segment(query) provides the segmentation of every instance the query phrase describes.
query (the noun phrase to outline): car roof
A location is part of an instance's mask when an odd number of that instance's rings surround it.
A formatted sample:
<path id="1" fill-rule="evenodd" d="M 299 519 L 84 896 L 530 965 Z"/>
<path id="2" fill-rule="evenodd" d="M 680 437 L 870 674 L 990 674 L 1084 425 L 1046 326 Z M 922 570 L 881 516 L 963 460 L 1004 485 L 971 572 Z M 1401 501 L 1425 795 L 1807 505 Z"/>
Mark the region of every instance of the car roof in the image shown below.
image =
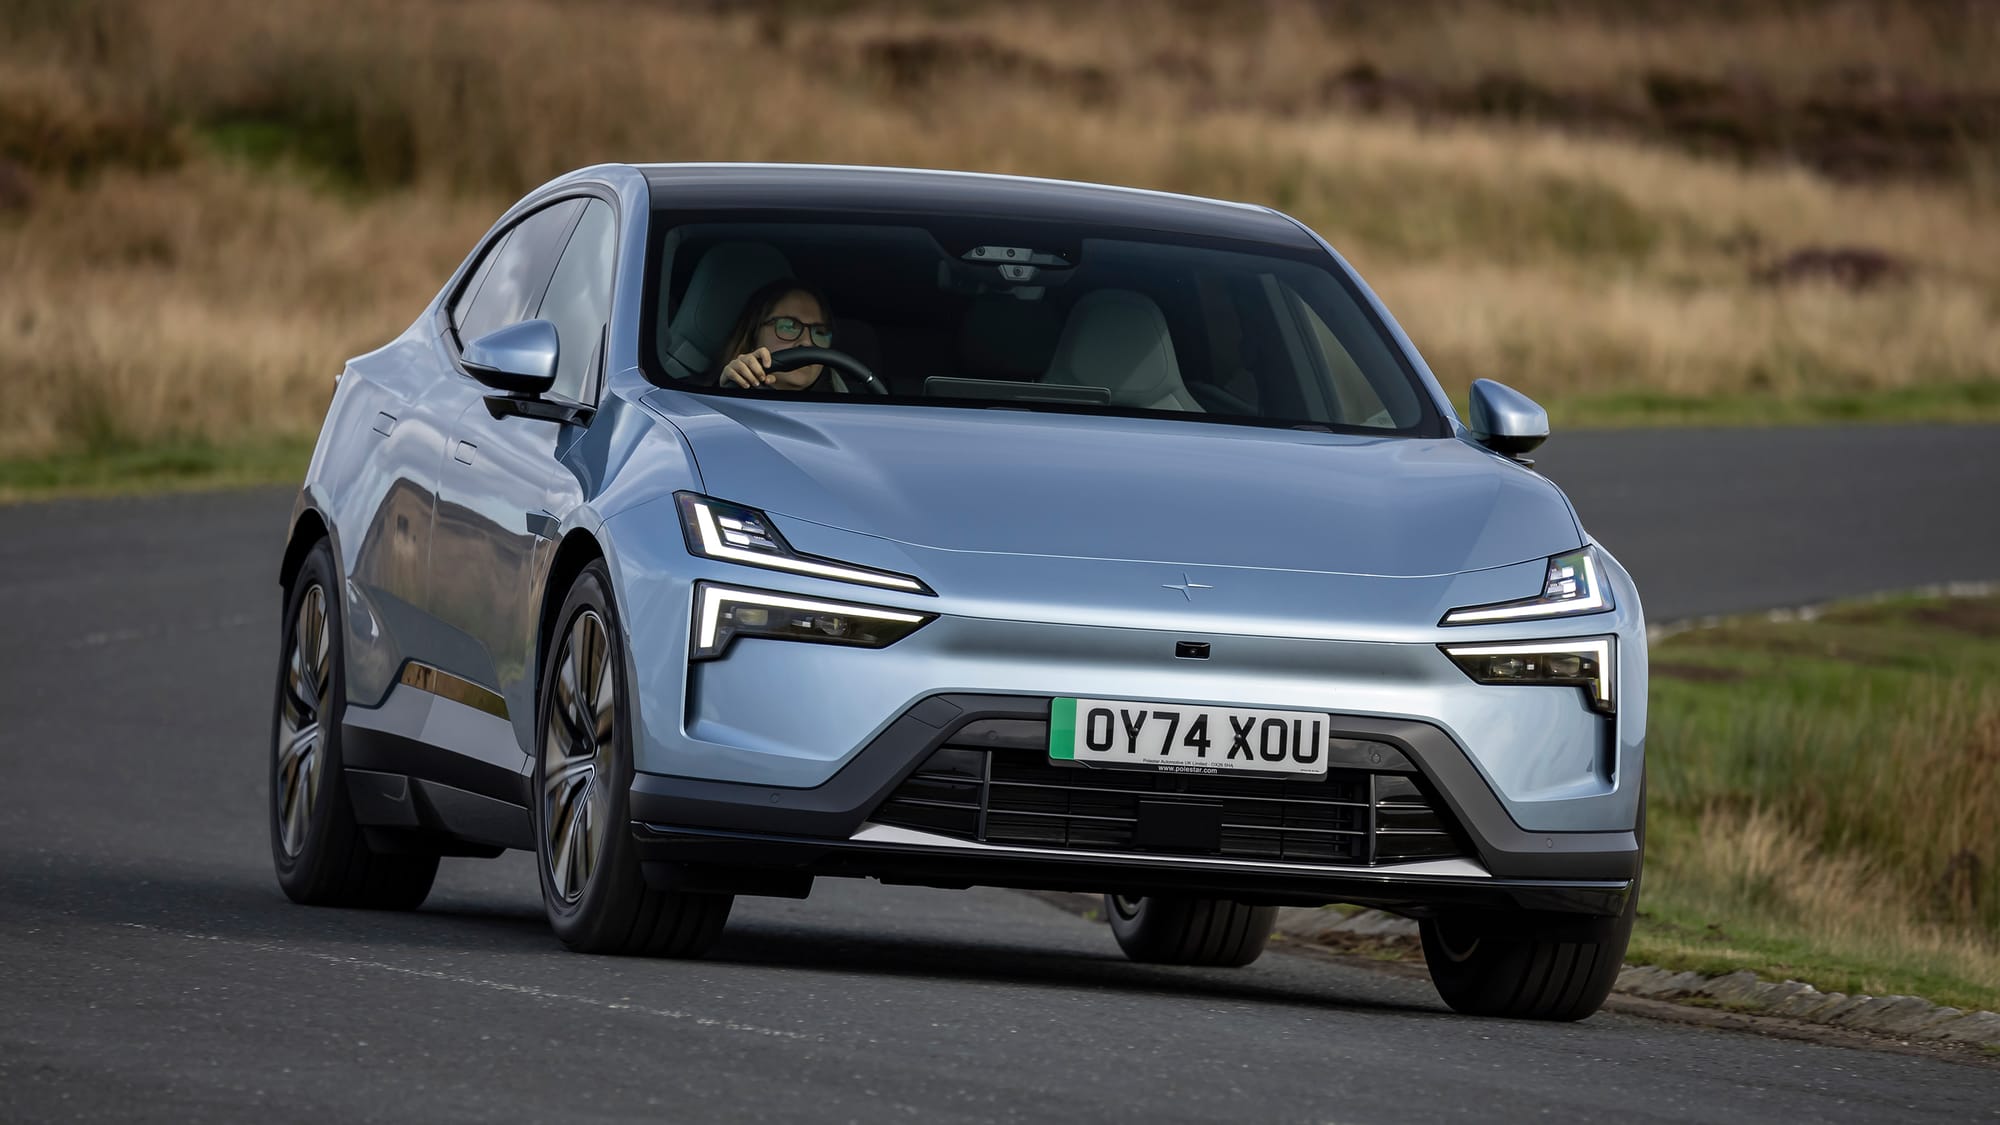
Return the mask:
<path id="1" fill-rule="evenodd" d="M 976 215 L 1158 231 L 1310 249 L 1318 244 L 1297 222 L 1267 207 L 1135 188 L 996 174 L 918 169 L 806 164 L 656 164 L 636 166 L 646 179 L 654 205 L 705 211 L 790 209 L 882 213 Z"/>

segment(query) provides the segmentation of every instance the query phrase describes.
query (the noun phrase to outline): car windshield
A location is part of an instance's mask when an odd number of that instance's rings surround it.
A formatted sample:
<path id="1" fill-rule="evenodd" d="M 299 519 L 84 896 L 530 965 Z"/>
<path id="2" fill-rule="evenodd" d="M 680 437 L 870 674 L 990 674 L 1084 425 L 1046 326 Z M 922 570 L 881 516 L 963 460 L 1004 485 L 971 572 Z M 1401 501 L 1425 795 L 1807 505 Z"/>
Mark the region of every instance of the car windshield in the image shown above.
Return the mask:
<path id="1" fill-rule="evenodd" d="M 1168 416 L 1194 420 L 1434 437 L 1443 423 L 1407 362 L 1334 261 L 1322 252 L 1138 230 L 1107 230 L 1060 223 L 967 217 L 826 215 L 802 217 L 690 216 L 655 214 L 645 302 L 648 376 L 666 386 L 721 395 L 783 395 L 824 400 Z M 825 346 L 841 354 L 804 387 L 744 389 L 721 377 L 725 364 L 756 345 L 758 325 L 773 326 L 796 346 Z M 824 325 L 768 315 L 825 301 Z M 802 305 L 771 306 L 790 280 L 819 294 Z M 881 387 L 868 387 L 856 366 L 875 374 Z"/>

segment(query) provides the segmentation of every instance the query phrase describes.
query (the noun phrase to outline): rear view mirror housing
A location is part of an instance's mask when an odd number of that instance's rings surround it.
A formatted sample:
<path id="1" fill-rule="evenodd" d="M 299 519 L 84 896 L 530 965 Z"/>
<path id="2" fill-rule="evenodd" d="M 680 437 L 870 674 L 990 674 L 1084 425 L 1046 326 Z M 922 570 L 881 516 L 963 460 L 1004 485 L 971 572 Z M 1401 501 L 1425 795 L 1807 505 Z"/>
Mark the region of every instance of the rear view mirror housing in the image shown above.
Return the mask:
<path id="1" fill-rule="evenodd" d="M 1472 382 L 1470 396 L 1470 429 L 1475 440 L 1483 446 L 1516 459 L 1540 446 L 1550 436 L 1547 412 L 1527 396 L 1499 382 L 1487 379 L 1479 379 Z"/>
<path id="2" fill-rule="evenodd" d="M 556 381 L 559 343 L 556 327 L 549 320 L 533 319 L 507 326 L 482 336 L 465 346 L 462 362 L 468 373 L 485 385 L 514 395 L 539 396 L 547 393 Z"/>

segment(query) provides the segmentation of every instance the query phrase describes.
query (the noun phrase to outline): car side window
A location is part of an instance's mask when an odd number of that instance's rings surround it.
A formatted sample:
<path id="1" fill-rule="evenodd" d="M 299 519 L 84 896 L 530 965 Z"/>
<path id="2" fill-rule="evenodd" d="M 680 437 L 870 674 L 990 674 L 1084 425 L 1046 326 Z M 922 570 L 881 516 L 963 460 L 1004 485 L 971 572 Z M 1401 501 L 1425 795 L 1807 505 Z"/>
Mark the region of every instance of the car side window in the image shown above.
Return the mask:
<path id="1" fill-rule="evenodd" d="M 554 204 L 520 220 L 493 253 L 491 267 L 481 264 L 486 276 L 458 326 L 461 345 L 503 327 L 528 319 L 539 305 L 561 247 L 585 201 L 571 198 Z"/>
<path id="2" fill-rule="evenodd" d="M 461 340 L 466 339 L 464 332 L 465 321 L 487 277 L 513 233 L 511 229 L 499 237 L 486 252 L 451 307 L 450 314 L 452 327 L 459 332 Z"/>
<path id="3" fill-rule="evenodd" d="M 557 377 L 551 394 L 572 401 L 583 401 L 610 311 L 615 251 L 616 217 L 613 207 L 601 200 L 591 199 L 587 205 L 557 265 L 537 315 L 555 324 L 559 340 Z"/>

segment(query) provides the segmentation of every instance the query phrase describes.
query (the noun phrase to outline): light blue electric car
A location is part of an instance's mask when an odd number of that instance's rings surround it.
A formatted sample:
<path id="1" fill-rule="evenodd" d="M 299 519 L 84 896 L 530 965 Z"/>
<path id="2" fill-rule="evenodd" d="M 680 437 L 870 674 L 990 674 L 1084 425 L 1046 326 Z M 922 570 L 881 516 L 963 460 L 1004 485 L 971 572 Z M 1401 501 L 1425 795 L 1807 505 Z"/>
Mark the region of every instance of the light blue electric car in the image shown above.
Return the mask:
<path id="1" fill-rule="evenodd" d="M 719 939 L 734 894 L 805 896 L 818 876 L 1103 892 L 1117 942 L 1139 961 L 1240 966 L 1261 953 L 1277 904 L 1361 903 L 1417 917 L 1439 993 L 1464 1012 L 1573 1020 L 1597 1009 L 1617 973 L 1636 907 L 1643 829 L 1646 639 L 1639 600 L 1624 569 L 1583 531 L 1568 500 L 1521 457 L 1547 435 L 1543 411 L 1500 384 L 1473 383 L 1469 426 L 1376 297 L 1316 234 L 1272 209 L 1126 189 L 986 175 L 844 167 L 664 165 L 591 167 L 542 186 L 506 212 L 403 335 L 345 366 L 297 505 L 281 572 L 286 601 L 271 758 L 271 826 L 278 879 L 298 902 L 413 908 L 427 895 L 440 856 L 534 850 L 552 927 L 575 950 L 696 956 Z"/>

